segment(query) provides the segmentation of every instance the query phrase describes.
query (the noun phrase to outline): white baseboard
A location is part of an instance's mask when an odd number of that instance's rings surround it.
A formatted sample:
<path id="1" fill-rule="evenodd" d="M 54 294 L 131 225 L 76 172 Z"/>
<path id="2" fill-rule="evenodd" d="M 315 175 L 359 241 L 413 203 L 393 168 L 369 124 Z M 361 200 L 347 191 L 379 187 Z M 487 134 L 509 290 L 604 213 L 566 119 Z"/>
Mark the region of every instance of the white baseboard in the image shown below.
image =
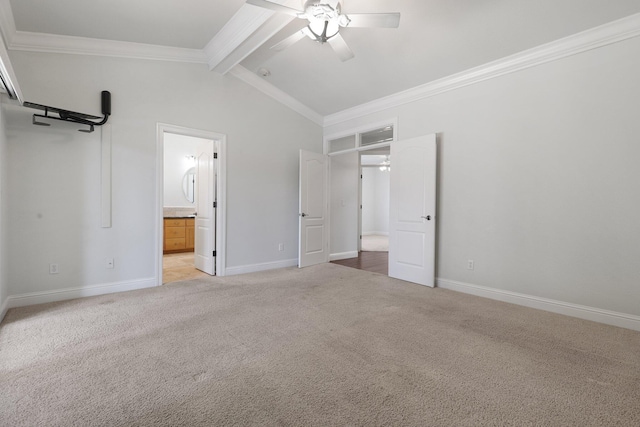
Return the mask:
<path id="1" fill-rule="evenodd" d="M 256 264 L 240 266 L 232 267 L 227 267 L 225 271 L 225 276 L 237 275 L 269 270 L 281 268 L 294 267 L 298 265 L 298 259 L 289 259 L 287 260 Z"/>
<path id="2" fill-rule="evenodd" d="M 349 251 L 351 252 L 346 252 L 340 253 L 330 254 L 330 261 L 334 261 L 352 258 L 357 258 L 358 256 L 358 251 Z"/>
<path id="3" fill-rule="evenodd" d="M 524 306 L 588 320 L 611 325 L 640 331 L 640 316 L 616 312 L 539 297 L 466 283 L 441 278 L 437 278 L 436 282 L 438 287 L 451 290 Z"/>
<path id="4" fill-rule="evenodd" d="M 51 291 L 35 292 L 11 296 L 8 297 L 6 302 L 7 308 L 13 308 L 72 299 L 134 290 L 158 286 L 156 278 L 147 278 L 138 280 L 123 282 L 94 285 L 85 287 L 69 288 Z"/>
<path id="5" fill-rule="evenodd" d="M 0 306 L 0 322 L 2 322 L 9 308 L 8 303 L 8 298 L 4 300 Z"/>
<path id="6" fill-rule="evenodd" d="M 367 232 L 363 232 L 362 235 L 364 236 L 375 235 L 388 236 L 389 234 L 388 232 L 378 231 L 369 231 Z"/>

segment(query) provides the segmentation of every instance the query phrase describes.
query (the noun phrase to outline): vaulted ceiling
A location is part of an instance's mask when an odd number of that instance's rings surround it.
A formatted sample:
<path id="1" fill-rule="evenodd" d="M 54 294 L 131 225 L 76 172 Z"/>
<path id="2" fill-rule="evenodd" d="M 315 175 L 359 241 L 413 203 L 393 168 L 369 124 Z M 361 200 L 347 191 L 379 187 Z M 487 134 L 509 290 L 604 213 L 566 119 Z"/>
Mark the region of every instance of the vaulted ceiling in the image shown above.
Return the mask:
<path id="1" fill-rule="evenodd" d="M 247 4 L 242 0 L 90 0 L 0 0 L 0 26 L 9 49 L 133 56 L 152 59 L 200 62 L 214 73 L 231 73 L 285 95 L 322 117 L 433 81 L 640 12 L 640 0 L 419 0 L 342 0 L 343 13 L 401 12 L 400 28 L 342 28 L 341 34 L 356 55 L 353 59 L 342 63 L 329 46 L 305 38 L 284 51 L 276 52 L 269 48 L 304 26 L 304 21 Z M 272 0 L 299 9 L 303 6 L 301 0 Z M 271 75 L 261 76 L 259 69 L 267 69 Z"/>

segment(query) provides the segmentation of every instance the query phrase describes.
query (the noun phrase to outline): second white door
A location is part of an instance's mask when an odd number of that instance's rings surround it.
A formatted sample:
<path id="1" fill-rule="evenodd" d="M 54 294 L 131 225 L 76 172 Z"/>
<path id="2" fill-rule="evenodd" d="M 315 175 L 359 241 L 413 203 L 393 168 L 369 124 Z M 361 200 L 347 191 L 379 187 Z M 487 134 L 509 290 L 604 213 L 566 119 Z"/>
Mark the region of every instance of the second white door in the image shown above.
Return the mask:
<path id="1" fill-rule="evenodd" d="M 316 264 L 328 262 L 327 223 L 327 189 L 328 159 L 326 155 L 300 150 L 299 191 L 299 246 L 298 263 L 300 268 Z"/>
<path id="2" fill-rule="evenodd" d="M 436 160 L 436 135 L 432 134 L 407 140 L 394 142 L 391 146 L 390 207 L 389 242 L 389 276 L 400 279 L 432 287 L 435 286 L 435 258 Z"/>

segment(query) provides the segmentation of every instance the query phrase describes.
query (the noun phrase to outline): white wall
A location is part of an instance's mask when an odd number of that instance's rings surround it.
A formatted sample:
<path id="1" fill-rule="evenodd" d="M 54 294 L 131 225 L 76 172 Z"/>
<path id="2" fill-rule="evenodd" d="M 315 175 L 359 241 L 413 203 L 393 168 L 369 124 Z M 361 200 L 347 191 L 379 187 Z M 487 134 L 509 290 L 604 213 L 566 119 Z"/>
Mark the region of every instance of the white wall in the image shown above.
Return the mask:
<path id="1" fill-rule="evenodd" d="M 4 95 L 0 95 L 0 322 L 3 318 L 7 309 L 7 299 L 9 295 L 7 276 L 7 271 L 6 218 L 7 203 L 6 202 L 6 179 L 5 177 L 7 165 L 6 136 L 5 114 L 4 113 L 5 103 L 7 99 Z"/>
<path id="2" fill-rule="evenodd" d="M 362 231 L 363 235 L 377 234 L 388 235 L 389 215 L 389 202 L 390 174 L 386 171 L 382 171 L 377 167 L 365 167 L 363 170 L 363 177 L 362 186 L 363 190 L 362 197 L 363 206 L 362 211 Z"/>
<path id="3" fill-rule="evenodd" d="M 398 117 L 400 140 L 438 131 L 439 169 L 437 231 L 437 276 L 442 280 L 475 285 L 636 316 L 640 315 L 640 290 L 637 265 L 640 258 L 640 169 L 637 164 L 640 157 L 640 103 L 640 38 L 636 37 L 549 63 L 513 73 L 325 128 L 326 134 L 334 134 L 392 117 Z M 475 260 L 475 270 L 466 270 L 468 259 Z"/>
<path id="4" fill-rule="evenodd" d="M 163 176 L 164 174 L 163 189 L 164 194 L 163 201 L 164 207 L 184 207 L 195 208 L 195 203 L 190 202 L 186 197 L 184 192 L 183 185 L 184 176 L 188 170 L 195 167 L 195 158 L 197 154 L 199 146 L 204 143 L 212 145 L 212 141 L 198 138 L 166 133 L 164 137 L 164 161 Z M 187 158 L 192 156 L 194 160 Z"/>
<path id="5" fill-rule="evenodd" d="M 373 234 L 373 232 L 376 228 L 375 189 L 375 172 L 374 168 L 368 167 L 363 167 L 362 170 L 362 235 Z"/>
<path id="6" fill-rule="evenodd" d="M 84 295 L 94 286 L 124 283 L 147 285 L 156 279 L 157 232 L 156 227 L 156 127 L 158 122 L 227 134 L 227 243 L 226 252 L 227 268 L 260 264 L 263 268 L 294 263 L 297 257 L 298 153 L 300 148 L 318 152 L 322 151 L 322 133 L 320 127 L 231 76 L 224 76 L 208 71 L 206 65 L 89 56 L 11 52 L 11 58 L 26 100 L 99 115 L 100 90 L 109 90 L 112 94 L 112 193 L 113 228 L 100 228 L 100 132 L 81 134 L 76 126 L 57 122 L 48 128 L 31 126 L 31 110 L 14 107 L 7 116 L 9 177 L 7 241 L 12 250 L 8 257 L 9 294 L 25 297 L 28 303 L 36 300 L 23 294 L 53 295 L 67 289 L 80 289 Z M 47 265 L 52 262 L 59 262 L 60 274 L 49 275 Z M 115 269 L 105 269 L 105 257 L 115 257 Z M 285 251 L 278 251 L 278 243 L 284 243 Z"/>
<path id="7" fill-rule="evenodd" d="M 359 182 L 358 153 L 357 152 L 330 157 L 331 164 L 330 211 L 330 253 L 332 259 L 339 259 L 356 257 L 358 249 L 358 192 Z"/>

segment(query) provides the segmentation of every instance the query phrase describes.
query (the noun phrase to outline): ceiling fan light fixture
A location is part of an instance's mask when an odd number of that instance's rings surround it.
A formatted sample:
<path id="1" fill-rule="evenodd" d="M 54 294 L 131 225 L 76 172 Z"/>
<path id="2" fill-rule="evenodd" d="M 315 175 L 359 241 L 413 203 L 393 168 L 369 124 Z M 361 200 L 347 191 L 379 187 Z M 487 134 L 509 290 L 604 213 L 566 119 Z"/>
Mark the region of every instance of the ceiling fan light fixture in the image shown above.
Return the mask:
<path id="1" fill-rule="evenodd" d="M 338 30 L 342 27 L 364 28 L 368 27 L 389 28 L 398 28 L 401 13 L 357 13 L 348 15 L 342 14 L 341 0 L 303 0 L 303 6 L 301 10 L 285 6 L 272 0 L 244 0 L 249 4 L 293 16 L 297 18 L 309 21 L 303 28 L 272 46 L 273 50 L 280 51 L 303 39 L 305 35 L 312 40 L 322 44 L 327 42 L 343 63 L 355 56 Z"/>
<path id="2" fill-rule="evenodd" d="M 321 43 L 325 42 L 336 35 L 339 31 L 340 27 L 337 19 L 326 20 L 326 21 L 321 18 L 311 20 L 308 26 L 312 34 L 308 34 L 310 38 L 317 41 Z"/>

